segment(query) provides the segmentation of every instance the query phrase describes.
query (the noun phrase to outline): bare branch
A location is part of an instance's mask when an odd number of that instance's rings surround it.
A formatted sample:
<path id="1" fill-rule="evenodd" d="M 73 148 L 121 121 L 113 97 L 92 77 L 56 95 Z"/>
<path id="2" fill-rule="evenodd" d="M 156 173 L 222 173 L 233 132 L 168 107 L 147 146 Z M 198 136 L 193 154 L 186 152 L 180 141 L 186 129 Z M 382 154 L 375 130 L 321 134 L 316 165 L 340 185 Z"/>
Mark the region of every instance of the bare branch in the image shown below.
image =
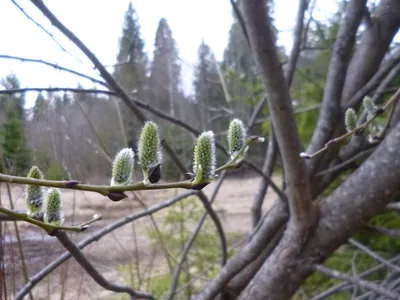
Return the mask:
<path id="1" fill-rule="evenodd" d="M 377 91 L 383 91 L 387 87 L 387 83 L 383 84 L 383 82 L 390 80 L 392 71 L 397 66 L 399 65 L 400 61 L 400 48 L 375 74 L 370 80 L 349 99 L 346 108 L 355 107 L 361 102 L 366 95 L 373 91 L 374 88 L 378 87 L 378 89 L 373 98 L 375 102 L 380 97 L 381 93 Z M 379 88 L 378 86 L 384 86 L 384 88 Z"/>
<path id="2" fill-rule="evenodd" d="M 315 271 L 317 271 L 329 277 L 340 279 L 345 281 L 350 282 L 357 286 L 366 288 L 375 292 L 378 294 L 388 297 L 390 299 L 399 299 L 400 295 L 388 289 L 375 284 L 356 277 L 351 276 L 341 272 L 327 268 L 321 265 L 314 265 L 313 267 Z"/>
<path id="3" fill-rule="evenodd" d="M 62 92 L 83 93 L 101 94 L 110 95 L 115 95 L 115 93 L 110 91 L 105 90 L 91 89 L 70 88 L 66 87 L 59 87 L 43 88 L 33 87 L 31 88 L 18 88 L 12 89 L 0 90 L 0 94 L 5 94 L 10 95 L 18 93 L 22 93 L 34 91 L 35 92 L 43 92 L 41 91 L 50 92 Z"/>
<path id="4" fill-rule="evenodd" d="M 349 284 L 347 282 L 343 283 L 342 283 L 330 288 L 316 296 L 309 300 L 320 300 L 324 299 L 337 292 L 345 288 Z M 363 278 L 370 275 L 374 273 L 382 270 L 386 268 L 387 267 L 383 264 L 379 264 L 359 274 L 358 278 Z M 397 263 L 400 259 L 400 255 L 397 256 L 389 260 L 390 263 Z"/>
<path id="5" fill-rule="evenodd" d="M 277 138 L 278 146 L 281 152 L 287 183 L 287 193 L 289 200 L 289 206 L 292 225 L 301 231 L 306 230 L 314 220 L 310 216 L 312 207 L 308 181 L 306 176 L 303 176 L 307 173 L 305 164 L 298 159 L 298 151 L 302 148 L 295 122 L 293 110 L 288 90 L 276 50 L 272 31 L 268 18 L 264 1 L 246 1 L 242 3 L 245 21 L 256 62 L 266 93 L 267 99 L 272 116 L 272 123 Z M 298 233 L 298 238 L 304 238 Z M 262 39 L 258 38 L 263 35 Z"/>
<path id="6" fill-rule="evenodd" d="M 250 263 L 255 260 L 279 229 L 287 220 L 288 216 L 286 204 L 281 201 L 277 201 L 273 207 L 268 211 L 267 215 L 260 224 L 261 225 L 256 235 L 254 235 L 250 242 L 243 247 L 238 254 L 231 258 L 223 268 L 222 268 L 217 276 L 211 280 L 209 284 L 205 287 L 201 293 L 196 296 L 196 300 L 209 300 L 213 299 L 222 291 L 224 287 L 230 280 Z"/>
<path id="7" fill-rule="evenodd" d="M 341 113 L 340 101 L 343 88 L 345 83 L 347 68 L 351 58 L 351 52 L 353 48 L 357 31 L 363 15 L 363 10 L 366 4 L 367 0 L 353 0 L 349 2 L 343 22 L 340 27 L 334 47 L 329 67 L 320 114 L 316 128 L 314 132 L 309 146 L 306 152 L 313 153 L 322 148 L 325 144 L 333 135 L 337 120 Z M 308 163 L 311 175 L 314 172 L 321 158 L 321 157 Z"/>
<path id="8" fill-rule="evenodd" d="M 178 286 L 180 274 L 183 267 L 183 265 L 186 260 L 190 250 L 205 221 L 207 216 L 207 211 L 201 218 L 197 226 L 189 240 L 187 241 L 181 254 L 179 260 L 177 267 L 173 275 L 172 283 L 171 283 L 168 295 L 166 298 L 168 300 L 172 300 L 175 295 L 176 290 Z M 226 172 L 224 171 L 220 176 L 212 196 L 211 196 L 209 205 L 211 206 L 215 200 L 219 190 L 220 189 L 225 178 Z M 221 262 L 221 266 L 224 266 L 226 264 L 227 256 L 227 251 L 226 249 L 222 251 Z"/>
<path id="9" fill-rule="evenodd" d="M 245 24 L 244 20 L 239 8 L 236 3 L 235 0 L 230 0 L 231 5 L 233 9 L 235 15 L 238 21 L 249 47 L 251 47 L 251 46 L 248 33 Z"/>
<path id="10" fill-rule="evenodd" d="M 363 251 L 370 256 L 386 266 L 397 271 L 398 272 L 400 272 L 400 267 L 390 262 L 384 258 L 379 255 L 375 252 L 364 245 L 363 245 L 357 241 L 351 238 L 351 239 L 348 240 L 349 244 Z"/>
<path id="11" fill-rule="evenodd" d="M 74 70 L 61 66 L 57 64 L 45 61 L 46 60 L 28 58 L 15 56 L 5 55 L 0 55 L 0 59 L 7 59 L 18 60 L 22 62 L 29 62 L 43 64 L 54 68 L 58 70 L 67 72 L 78 76 L 89 80 L 95 83 L 97 83 L 103 86 L 108 87 L 108 86 L 105 82 L 100 80 L 84 74 Z"/>
<path id="12" fill-rule="evenodd" d="M 290 87 L 292 82 L 294 73 L 296 68 L 297 61 L 300 53 L 302 41 L 304 24 L 304 19 L 305 13 L 308 7 L 309 0 L 302 0 L 299 2 L 299 6 L 298 10 L 294 34 L 294 40 L 293 45 L 285 74 L 286 81 L 288 86 Z"/>
<path id="13" fill-rule="evenodd" d="M 398 31 L 400 24 L 400 14 L 398 13 L 400 9 L 400 2 L 396 0 L 382 0 L 374 12 L 372 20 L 373 22 L 372 26 L 366 29 L 363 34 L 359 45 L 353 54 L 347 72 L 345 84 L 343 88 L 342 99 L 342 106 L 347 108 L 349 99 L 355 94 L 371 79 L 379 68 L 384 57 L 389 48 L 394 36 Z M 365 9 L 360 12 L 364 13 Z"/>
<path id="14" fill-rule="evenodd" d="M 115 230 L 131 222 L 155 213 L 156 212 L 166 208 L 184 199 L 193 195 L 199 193 L 195 191 L 189 191 L 178 195 L 158 205 L 153 206 L 146 210 L 138 213 L 134 213 L 123 218 L 113 223 L 98 231 L 89 237 L 77 244 L 78 249 L 84 249 L 92 243 L 97 241 L 106 235 Z M 28 294 L 30 290 L 34 287 L 59 266 L 71 257 L 71 253 L 66 252 L 43 269 L 38 273 L 31 278 L 28 284 L 23 287 L 16 296 L 14 300 L 21 300 Z"/>
<path id="15" fill-rule="evenodd" d="M 40 24 L 27 14 L 23 8 L 17 4 L 15 0 L 11 0 L 18 9 L 31 21 L 44 32 L 59 46 L 61 50 L 78 61 L 81 62 L 83 61 L 73 55 L 64 48 L 56 39 L 53 35 L 52 33 L 51 33 Z"/>
<path id="16" fill-rule="evenodd" d="M 262 215 L 262 207 L 264 200 L 265 195 L 268 189 L 268 183 L 263 177 L 261 181 L 256 195 L 254 198 L 253 203 L 251 208 L 253 228 L 255 228 L 260 220 Z M 271 177 L 276 162 L 278 151 L 275 135 L 271 129 L 271 132 L 267 151 L 263 166 L 262 171 L 265 174 L 269 177 Z"/>
<path id="17" fill-rule="evenodd" d="M 372 229 L 377 232 L 381 233 L 381 234 L 396 238 L 400 238 L 400 230 L 396 229 L 392 229 L 381 227 L 370 225 L 368 225 L 368 228 Z"/>
<path id="18" fill-rule="evenodd" d="M 71 241 L 64 231 L 58 231 L 55 236 L 59 241 L 70 253 L 80 265 L 84 268 L 88 275 L 96 281 L 96 283 L 103 287 L 104 289 L 112 291 L 119 293 L 127 293 L 132 297 L 136 299 L 149 299 L 156 300 L 151 294 L 135 290 L 127 286 L 123 286 L 114 284 L 105 279 L 100 272 L 97 271 L 94 267 L 87 259 L 77 246 Z"/>

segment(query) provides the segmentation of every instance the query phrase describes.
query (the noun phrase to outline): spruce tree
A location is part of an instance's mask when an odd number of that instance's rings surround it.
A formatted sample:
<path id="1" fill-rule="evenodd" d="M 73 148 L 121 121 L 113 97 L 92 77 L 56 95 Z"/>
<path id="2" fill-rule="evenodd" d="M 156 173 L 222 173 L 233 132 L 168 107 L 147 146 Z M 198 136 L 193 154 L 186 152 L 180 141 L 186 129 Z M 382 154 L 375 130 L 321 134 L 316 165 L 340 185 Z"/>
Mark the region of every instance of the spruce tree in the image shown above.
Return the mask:
<path id="1" fill-rule="evenodd" d="M 144 43 L 140 33 L 140 27 L 136 13 L 131 2 L 130 3 L 124 17 L 124 21 L 122 31 L 122 35 L 119 41 L 119 51 L 117 57 L 117 64 L 115 70 L 115 76 L 119 82 L 128 92 L 133 93 L 136 98 L 143 100 L 146 83 L 147 56 L 144 50 Z M 124 121 L 128 145 L 124 145 L 133 148 L 136 146 L 137 134 L 138 136 L 137 128 L 139 128 L 140 124 L 132 114 L 130 110 L 121 108 L 122 114 Z M 123 106 L 122 102 L 120 105 Z"/>
<path id="2" fill-rule="evenodd" d="M 214 56 L 208 45 L 203 41 L 199 47 L 198 52 L 198 63 L 195 70 L 195 77 L 194 81 L 195 97 L 196 102 L 199 106 L 202 131 L 211 126 L 214 131 L 219 132 L 219 129 L 215 124 L 219 125 L 218 127 L 225 125 L 221 121 L 209 124 L 210 120 L 217 114 L 221 114 L 218 110 L 213 112 L 209 109 L 220 109 L 226 106 L 223 90 L 221 84 L 218 85 L 219 77 Z"/>
<path id="3" fill-rule="evenodd" d="M 11 173 L 19 175 L 24 174 L 30 166 L 30 152 L 28 147 L 26 138 L 24 132 L 23 122 L 19 119 L 19 115 L 18 106 L 11 102 L 6 106 L 6 119 L 1 130 L 1 144 L 0 144 L 6 164 L 6 166 L 10 171 Z"/>
<path id="4" fill-rule="evenodd" d="M 173 40 L 172 32 L 168 24 L 166 19 L 162 18 L 159 23 L 156 33 L 154 48 L 154 55 L 151 67 L 150 83 L 151 91 L 151 97 L 155 104 L 157 106 L 172 116 L 180 116 L 178 104 L 181 100 L 182 96 L 179 86 L 181 69 L 178 58 L 178 52 L 174 38 Z"/>
<path id="5" fill-rule="evenodd" d="M 25 98 L 24 94 L 13 94 L 11 95 L 1 95 L 0 98 L 0 111 L 6 111 L 6 109 L 9 103 L 13 103 L 15 105 L 16 115 L 17 113 L 17 118 L 23 122 L 24 120 L 24 112 Z M 20 84 L 18 79 L 16 75 L 14 74 L 9 74 L 9 75 L 2 79 L 0 83 L 1 83 L 1 86 L 5 89 L 16 89 L 20 88 Z"/>

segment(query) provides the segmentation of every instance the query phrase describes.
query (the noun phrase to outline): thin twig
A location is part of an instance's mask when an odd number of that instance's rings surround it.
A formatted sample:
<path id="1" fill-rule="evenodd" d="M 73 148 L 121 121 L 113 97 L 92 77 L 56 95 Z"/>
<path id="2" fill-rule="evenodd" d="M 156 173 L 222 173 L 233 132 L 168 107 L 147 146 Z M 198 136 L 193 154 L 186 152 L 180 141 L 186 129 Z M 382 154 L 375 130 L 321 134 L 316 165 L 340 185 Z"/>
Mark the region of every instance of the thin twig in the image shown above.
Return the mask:
<path id="1" fill-rule="evenodd" d="M 370 118 L 360 125 L 358 126 L 354 129 L 340 136 L 330 140 L 326 143 L 324 147 L 317 151 L 311 154 L 304 153 L 304 152 L 300 153 L 300 156 L 307 159 L 311 159 L 321 154 L 326 151 L 329 147 L 342 141 L 348 137 L 363 131 L 364 130 L 368 127 L 368 125 L 372 123 L 376 118 L 378 116 L 385 112 L 388 108 L 394 106 L 400 97 L 400 89 L 398 89 L 395 94 L 393 94 L 391 98 L 383 105 L 383 107 L 374 114 Z"/>
<path id="2" fill-rule="evenodd" d="M 188 191 L 178 195 L 162 203 L 149 208 L 148 210 L 142 211 L 138 213 L 134 213 L 123 218 L 115 222 L 96 232 L 92 235 L 76 245 L 79 249 L 83 249 L 100 239 L 111 232 L 135 220 L 145 217 L 170 206 L 180 201 L 197 193 L 197 191 Z M 30 290 L 34 287 L 59 266 L 71 257 L 71 253 L 67 252 L 59 257 L 40 271 L 30 279 L 29 283 L 22 288 L 16 296 L 14 300 L 21 300 L 28 294 Z"/>
<path id="3" fill-rule="evenodd" d="M 375 231 L 384 235 L 385 235 L 396 238 L 400 238 L 400 230 L 395 229 L 391 229 L 377 226 L 372 225 L 368 225 L 368 229 L 369 228 Z"/>
<path id="4" fill-rule="evenodd" d="M 36 87 L 32 87 L 30 88 L 18 88 L 12 89 L 0 90 L 0 94 L 5 94 L 10 95 L 18 93 L 22 93 L 34 91 L 35 92 L 39 92 L 43 91 L 48 92 L 63 92 L 82 93 L 89 93 L 100 94 L 111 95 L 115 95 L 115 93 L 111 91 L 106 90 L 90 89 L 73 88 L 63 87 L 56 87 L 46 88 Z"/>
<path id="5" fill-rule="evenodd" d="M 64 71 L 78 76 L 89 80 L 95 83 L 97 83 L 105 87 L 109 87 L 108 86 L 105 82 L 90 76 L 71 69 L 61 66 L 57 64 L 53 63 L 40 59 L 34 59 L 30 58 L 22 57 L 7 55 L 0 55 L 0 59 L 5 59 L 18 60 L 22 62 L 28 62 L 37 63 L 49 66 L 61 71 Z"/>
<path id="6" fill-rule="evenodd" d="M 329 277 L 330 277 L 342 280 L 353 283 L 355 285 L 369 289 L 377 293 L 378 294 L 388 297 L 390 299 L 399 299 L 400 295 L 386 288 L 380 286 L 371 282 L 361 279 L 358 277 L 354 277 L 338 271 L 327 268 L 321 265 L 314 265 L 313 268 L 314 270 L 319 272 Z"/>
<path id="7" fill-rule="evenodd" d="M 205 221 L 208 213 L 204 213 L 199 222 L 191 237 L 185 245 L 181 255 L 179 261 L 178 265 L 174 273 L 168 296 L 165 298 L 168 300 L 172 300 L 175 294 L 178 284 L 181 271 L 184 263 L 191 248 Z M 221 174 L 209 203 L 210 207 L 215 200 L 219 190 L 225 178 L 226 170 Z M 225 265 L 227 258 L 227 250 L 222 252 L 221 262 L 221 266 Z"/>
<path id="8" fill-rule="evenodd" d="M 0 213 L 6 214 L 15 219 L 14 221 L 18 220 L 27 222 L 37 226 L 47 231 L 47 232 L 51 232 L 55 230 L 64 230 L 69 231 L 80 232 L 85 231 L 88 227 L 88 225 L 92 223 L 101 219 L 101 215 L 95 215 L 92 220 L 89 221 L 79 225 L 73 226 L 58 226 L 50 224 L 45 223 L 36 219 L 31 218 L 28 214 L 23 212 L 19 212 L 2 207 L 0 207 Z"/>
<path id="9" fill-rule="evenodd" d="M 40 24 L 31 17 L 25 12 L 23 8 L 18 5 L 15 0 L 11 0 L 18 9 L 30 20 L 43 31 L 59 46 L 61 50 L 69 55 L 75 59 L 80 62 L 84 62 L 66 50 L 55 38 L 52 33 L 51 33 Z"/>
<path id="10" fill-rule="evenodd" d="M 97 271 L 91 263 L 87 259 L 81 251 L 69 238 L 65 232 L 58 231 L 55 236 L 59 241 L 70 253 L 80 265 L 84 268 L 88 275 L 94 279 L 97 283 L 105 289 L 119 293 L 126 293 L 135 298 L 136 299 L 149 299 L 156 300 L 151 294 L 135 290 L 127 286 L 123 286 L 114 284 L 105 279 L 101 273 Z"/>
<path id="11" fill-rule="evenodd" d="M 351 239 L 348 240 L 349 244 L 363 251 L 367 254 L 381 263 L 392 269 L 397 270 L 395 271 L 400 272 L 400 267 L 390 262 L 370 249 L 364 245 L 363 245 L 357 241 L 351 238 Z"/>
<path id="12" fill-rule="evenodd" d="M 25 259 L 24 252 L 23 248 L 20 234 L 19 229 L 15 220 L 13 221 L 16 237 L 18 242 L 18 246 L 20 253 L 20 260 L 22 265 L 22 269 L 24 278 L 26 285 L 29 281 L 29 275 Z M 10 205 L 10 209 L 14 209 L 13 199 L 12 198 L 11 189 L 9 184 L 6 184 L 6 187 Z M 29 295 L 31 300 L 34 300 L 32 293 L 30 291 Z"/>

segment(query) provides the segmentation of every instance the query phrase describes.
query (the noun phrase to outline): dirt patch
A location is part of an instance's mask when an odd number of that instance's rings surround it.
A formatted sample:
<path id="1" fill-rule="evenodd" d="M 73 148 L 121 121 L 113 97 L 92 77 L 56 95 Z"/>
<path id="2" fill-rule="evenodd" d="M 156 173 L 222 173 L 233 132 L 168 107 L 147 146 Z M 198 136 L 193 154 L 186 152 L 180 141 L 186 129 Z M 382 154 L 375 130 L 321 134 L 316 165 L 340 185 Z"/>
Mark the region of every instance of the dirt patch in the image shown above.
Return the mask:
<path id="1" fill-rule="evenodd" d="M 118 229 L 87 247 L 84 252 L 97 269 L 108 279 L 123 284 L 123 279 L 116 267 L 135 261 L 135 257 L 140 257 L 141 264 L 145 265 L 152 261 L 153 269 L 166 265 L 161 252 L 156 255 L 151 251 L 150 242 L 146 234 L 146 227 L 150 225 L 148 218 L 143 218 Z M 123 201 L 115 203 L 102 196 L 87 192 L 73 191 L 63 191 L 63 200 L 66 220 L 65 224 L 76 224 L 90 219 L 93 214 L 99 213 L 103 215 L 103 220 L 95 224 L 86 232 L 78 234 L 74 233 L 69 234 L 74 241 L 78 242 L 104 227 L 120 218 L 143 209 L 140 203 L 134 200 L 133 195 Z M 100 287 L 89 277 L 75 261 L 71 260 L 59 268 L 33 289 L 34 299 L 107 299 L 111 294 Z M 251 228 L 251 222 L 250 213 L 251 205 L 259 183 L 259 179 L 250 178 L 246 179 L 226 179 L 213 206 L 220 216 L 225 231 L 246 234 Z M 35 274 L 65 251 L 56 239 L 47 235 L 40 229 L 25 223 L 19 222 L 18 227 L 21 233 L 24 254 L 30 276 Z M 18 291 L 24 284 L 21 269 L 20 256 L 13 223 L 8 221 L 5 226 L 6 235 L 4 241 L 5 265 L 7 278 L 8 296 L 13 299 L 14 289 Z M 176 190 L 140 192 L 136 195 L 141 197 L 148 207 L 162 202 L 180 192 Z M 26 208 L 24 201 L 24 189 L 20 186 L 12 186 L 12 192 L 15 208 L 25 212 Z M 265 198 L 263 210 L 268 210 L 275 196 L 273 192 L 269 192 Z M 7 192 L 3 184 L 0 193 L 2 205 L 9 208 Z M 214 182 L 203 190 L 209 197 L 214 190 L 216 183 Z M 154 215 L 157 222 L 161 221 L 165 213 L 161 212 Z"/>

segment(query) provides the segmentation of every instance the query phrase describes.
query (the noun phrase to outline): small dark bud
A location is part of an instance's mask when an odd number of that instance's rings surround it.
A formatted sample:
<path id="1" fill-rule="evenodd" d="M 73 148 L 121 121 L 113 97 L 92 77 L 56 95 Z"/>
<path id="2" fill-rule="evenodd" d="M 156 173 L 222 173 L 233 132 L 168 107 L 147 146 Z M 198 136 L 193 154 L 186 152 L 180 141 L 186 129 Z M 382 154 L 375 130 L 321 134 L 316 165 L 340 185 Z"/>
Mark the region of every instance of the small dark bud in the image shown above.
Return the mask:
<path id="1" fill-rule="evenodd" d="M 58 229 L 53 229 L 52 231 L 48 232 L 49 237 L 50 236 L 54 236 L 52 237 L 56 236 L 59 231 Z"/>
<path id="2" fill-rule="evenodd" d="M 80 181 L 74 180 L 68 180 L 70 181 L 65 181 L 65 184 L 67 188 L 71 188 L 81 183 Z"/>
<path id="3" fill-rule="evenodd" d="M 192 185 L 191 189 L 194 190 L 201 190 L 209 184 L 211 182 L 204 182 L 199 184 L 193 185 Z"/>
<path id="4" fill-rule="evenodd" d="M 85 225 L 81 227 L 81 232 L 82 232 L 86 231 L 89 227 L 89 225 Z"/>
<path id="5" fill-rule="evenodd" d="M 108 197 L 111 200 L 115 202 L 121 201 L 123 199 L 128 197 L 127 195 L 122 192 L 109 192 Z"/>
<path id="6" fill-rule="evenodd" d="M 149 168 L 149 178 L 148 178 L 150 182 L 151 183 L 153 184 L 159 182 L 159 181 L 161 178 L 161 171 L 160 164 L 158 164 Z"/>
<path id="7" fill-rule="evenodd" d="M 384 110 L 386 109 L 379 107 L 377 108 L 375 113 L 378 115 L 382 114 L 386 111 Z"/>
<path id="8" fill-rule="evenodd" d="M 242 167 L 243 166 L 243 162 L 241 160 L 239 163 L 235 165 L 235 168 L 238 169 Z"/>

